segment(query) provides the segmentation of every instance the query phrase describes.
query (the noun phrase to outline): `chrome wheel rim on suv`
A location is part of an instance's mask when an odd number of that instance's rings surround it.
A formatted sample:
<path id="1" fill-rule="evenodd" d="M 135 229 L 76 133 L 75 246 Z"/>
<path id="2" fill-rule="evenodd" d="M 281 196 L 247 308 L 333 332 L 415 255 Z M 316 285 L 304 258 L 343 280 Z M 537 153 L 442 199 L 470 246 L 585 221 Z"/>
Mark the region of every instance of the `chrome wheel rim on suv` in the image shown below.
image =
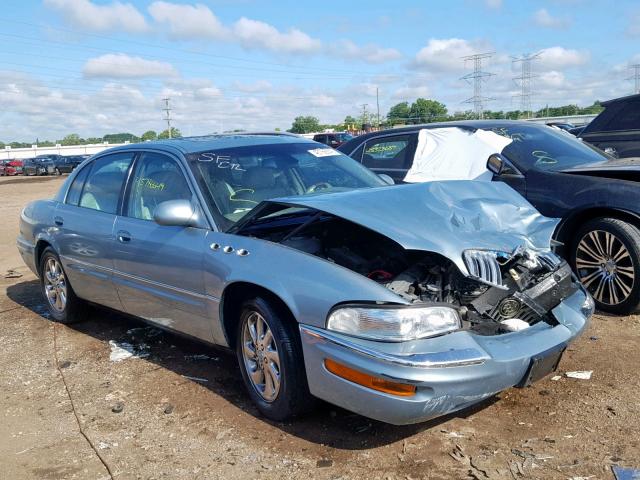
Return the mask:
<path id="1" fill-rule="evenodd" d="M 242 353 L 245 367 L 252 385 L 258 394 L 267 402 L 272 402 L 277 398 L 281 385 L 280 360 L 278 350 L 271 330 L 267 322 L 262 315 L 254 311 L 245 320 L 242 331 Z"/>
<path id="2" fill-rule="evenodd" d="M 67 288 L 65 275 L 59 262 L 53 258 L 48 258 L 45 265 L 44 274 L 45 293 L 49 303 L 56 311 L 61 312 L 65 309 L 67 298 Z"/>
<path id="3" fill-rule="evenodd" d="M 601 230 L 594 230 L 584 235 L 578 244 L 576 254 L 576 269 L 580 280 L 587 289 L 598 302 L 608 305 L 618 305 L 627 299 L 632 291 L 635 280 L 635 270 L 633 261 L 629 252 L 623 242 L 612 233 Z"/>

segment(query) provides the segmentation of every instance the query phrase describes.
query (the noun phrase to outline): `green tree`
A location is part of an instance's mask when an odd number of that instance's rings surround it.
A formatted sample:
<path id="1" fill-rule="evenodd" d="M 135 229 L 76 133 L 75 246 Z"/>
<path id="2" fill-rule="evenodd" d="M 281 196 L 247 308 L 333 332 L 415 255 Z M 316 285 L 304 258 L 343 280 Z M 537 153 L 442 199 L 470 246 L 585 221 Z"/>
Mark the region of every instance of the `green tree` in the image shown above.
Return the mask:
<path id="1" fill-rule="evenodd" d="M 174 127 L 171 127 L 171 135 L 169 135 L 169 130 L 167 129 L 158 134 L 158 139 L 178 138 L 182 137 L 180 130 Z"/>
<path id="2" fill-rule="evenodd" d="M 81 138 L 78 134 L 74 133 L 72 134 L 67 135 L 61 140 L 60 144 L 64 146 L 75 145 L 79 145 L 84 143 L 84 139 Z"/>
<path id="3" fill-rule="evenodd" d="M 299 116 L 294 119 L 290 132 L 299 134 L 316 132 L 320 130 L 320 126 L 319 119 L 315 117 L 311 116 Z"/>
<path id="4" fill-rule="evenodd" d="M 411 115 L 410 108 L 408 102 L 401 102 L 391 107 L 387 115 L 387 120 L 389 124 L 394 125 L 401 124 L 405 124 L 409 122 L 409 118 Z"/>
<path id="5" fill-rule="evenodd" d="M 86 144 L 98 144 L 103 143 L 103 139 L 101 138 L 93 137 L 89 137 L 85 140 Z"/>
<path id="6" fill-rule="evenodd" d="M 103 137 L 103 140 L 107 142 L 112 144 L 117 143 L 123 143 L 127 141 L 134 143 L 139 142 L 140 138 L 133 134 L 129 133 L 118 133 L 114 134 L 108 134 Z"/>
<path id="7" fill-rule="evenodd" d="M 445 105 L 437 101 L 423 98 L 419 98 L 410 106 L 410 113 L 411 121 L 414 123 L 427 123 L 447 120 L 447 109 Z"/>
<path id="8" fill-rule="evenodd" d="M 148 141 L 155 140 L 159 137 L 158 136 L 157 132 L 153 130 L 149 130 L 142 134 L 141 139 L 143 141 Z"/>

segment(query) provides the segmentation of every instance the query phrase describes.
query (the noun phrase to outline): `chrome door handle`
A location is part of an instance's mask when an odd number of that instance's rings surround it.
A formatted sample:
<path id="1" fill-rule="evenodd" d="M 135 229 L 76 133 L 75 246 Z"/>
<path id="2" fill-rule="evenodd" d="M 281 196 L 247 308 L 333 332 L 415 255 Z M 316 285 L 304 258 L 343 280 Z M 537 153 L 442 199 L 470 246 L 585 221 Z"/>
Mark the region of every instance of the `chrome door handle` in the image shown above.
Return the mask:
<path id="1" fill-rule="evenodd" d="M 129 232 L 120 230 L 122 231 L 117 231 L 117 239 L 122 243 L 126 243 L 131 241 L 131 235 Z"/>

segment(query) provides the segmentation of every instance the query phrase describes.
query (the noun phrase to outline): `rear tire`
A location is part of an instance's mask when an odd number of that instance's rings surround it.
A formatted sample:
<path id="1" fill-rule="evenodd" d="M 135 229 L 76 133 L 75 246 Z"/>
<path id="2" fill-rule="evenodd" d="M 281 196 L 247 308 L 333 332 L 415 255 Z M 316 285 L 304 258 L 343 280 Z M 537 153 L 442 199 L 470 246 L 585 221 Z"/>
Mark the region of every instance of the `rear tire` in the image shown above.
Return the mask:
<path id="1" fill-rule="evenodd" d="M 57 168 L 55 168 L 55 174 L 56 176 L 60 176 L 62 174 L 60 170 Z"/>
<path id="2" fill-rule="evenodd" d="M 288 322 L 286 316 L 264 298 L 258 297 L 245 301 L 242 307 L 237 332 L 236 352 L 245 385 L 253 402 L 264 416 L 275 421 L 282 421 L 299 415 L 312 409 L 316 402 L 309 392 L 299 336 L 293 322 Z"/>
<path id="3" fill-rule="evenodd" d="M 632 224 L 613 218 L 600 218 L 589 221 L 578 230 L 571 249 L 570 261 L 578 277 L 594 298 L 597 308 L 603 311 L 624 315 L 636 312 L 640 303 L 640 230 Z"/>
<path id="4" fill-rule="evenodd" d="M 47 247 L 42 254 L 40 261 L 40 276 L 41 290 L 46 302 L 51 318 L 60 323 L 69 324 L 85 320 L 88 306 L 86 302 L 76 296 L 67 278 L 58 255 L 51 247 Z"/>

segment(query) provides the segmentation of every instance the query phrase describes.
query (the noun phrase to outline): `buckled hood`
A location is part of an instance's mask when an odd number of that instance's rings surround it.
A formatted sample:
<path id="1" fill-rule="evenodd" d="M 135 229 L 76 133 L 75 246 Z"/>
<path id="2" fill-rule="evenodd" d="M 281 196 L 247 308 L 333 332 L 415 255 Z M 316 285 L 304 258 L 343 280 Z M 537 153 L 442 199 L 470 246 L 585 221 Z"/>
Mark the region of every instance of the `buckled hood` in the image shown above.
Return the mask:
<path id="1" fill-rule="evenodd" d="M 483 249 L 510 252 L 519 247 L 548 251 L 553 233 L 560 220 L 544 217 L 518 193 L 503 182 L 442 181 L 357 190 L 335 193 L 274 199 L 268 202 L 316 209 L 337 216 L 373 230 L 393 240 L 406 249 L 428 251 L 438 253 L 450 259 L 464 272 L 468 272 L 461 255 L 465 249 Z"/>

